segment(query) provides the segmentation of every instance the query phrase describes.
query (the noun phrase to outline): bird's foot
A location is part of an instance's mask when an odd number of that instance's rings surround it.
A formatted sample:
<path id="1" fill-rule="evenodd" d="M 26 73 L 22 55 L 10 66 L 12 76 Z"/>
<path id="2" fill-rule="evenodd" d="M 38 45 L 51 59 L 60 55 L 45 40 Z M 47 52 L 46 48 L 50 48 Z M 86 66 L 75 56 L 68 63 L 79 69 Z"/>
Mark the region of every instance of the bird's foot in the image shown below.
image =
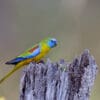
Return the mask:
<path id="1" fill-rule="evenodd" d="M 46 63 L 42 60 L 41 60 L 37 63 L 39 64 L 40 63 L 44 63 L 42 64 Z"/>

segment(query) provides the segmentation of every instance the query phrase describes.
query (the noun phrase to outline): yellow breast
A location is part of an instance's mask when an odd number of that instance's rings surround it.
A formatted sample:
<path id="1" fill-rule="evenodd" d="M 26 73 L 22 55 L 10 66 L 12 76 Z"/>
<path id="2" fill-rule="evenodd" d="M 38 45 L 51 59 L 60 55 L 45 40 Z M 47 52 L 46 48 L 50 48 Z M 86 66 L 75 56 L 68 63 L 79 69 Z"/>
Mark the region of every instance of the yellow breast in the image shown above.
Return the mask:
<path id="1" fill-rule="evenodd" d="M 50 46 L 49 48 L 47 45 L 43 45 L 45 46 L 42 46 L 40 54 L 36 56 L 33 60 L 33 61 L 37 62 L 41 60 L 50 50 Z"/>
<path id="2" fill-rule="evenodd" d="M 27 60 L 22 61 L 23 65 L 26 65 L 30 63 L 31 62 L 38 62 L 50 51 L 50 47 L 49 47 L 46 45 L 42 46 L 42 47 L 40 51 L 40 55 L 39 53 L 36 57 L 29 59 L 25 59 Z"/>

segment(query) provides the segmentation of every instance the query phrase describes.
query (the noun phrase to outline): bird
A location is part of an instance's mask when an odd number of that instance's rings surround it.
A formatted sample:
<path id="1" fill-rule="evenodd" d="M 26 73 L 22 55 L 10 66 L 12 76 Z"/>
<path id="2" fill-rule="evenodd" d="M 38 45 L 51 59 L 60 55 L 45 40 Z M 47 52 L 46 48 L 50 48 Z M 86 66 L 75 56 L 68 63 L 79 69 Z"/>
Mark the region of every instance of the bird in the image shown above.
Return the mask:
<path id="1" fill-rule="evenodd" d="M 16 71 L 26 65 L 30 63 L 30 62 L 34 62 L 37 63 L 45 56 L 46 56 L 47 53 L 53 48 L 57 46 L 57 44 L 58 44 L 56 39 L 54 38 L 49 37 L 49 38 L 44 39 L 37 44 L 32 46 L 32 47 L 27 50 L 18 56 L 11 60 L 6 62 L 5 64 L 10 65 L 15 65 L 13 69 L 0 80 L 0 84 L 4 81 Z"/>

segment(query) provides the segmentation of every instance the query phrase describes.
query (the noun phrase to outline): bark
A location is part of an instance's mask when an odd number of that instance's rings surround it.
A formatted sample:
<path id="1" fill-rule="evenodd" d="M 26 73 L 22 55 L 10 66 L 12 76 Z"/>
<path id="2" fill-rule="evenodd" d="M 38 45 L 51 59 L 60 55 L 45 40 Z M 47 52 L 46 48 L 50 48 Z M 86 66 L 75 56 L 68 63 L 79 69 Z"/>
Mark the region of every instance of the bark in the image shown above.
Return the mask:
<path id="1" fill-rule="evenodd" d="M 20 86 L 20 100 L 89 100 L 91 90 L 95 80 L 97 71 L 97 65 L 93 57 L 93 56 L 90 55 L 89 50 L 84 50 L 84 51 L 81 55 L 77 57 L 70 63 L 67 62 L 63 60 L 63 59 L 58 62 L 52 62 L 48 59 L 46 63 L 37 63 L 39 64 L 34 63 L 30 63 L 28 67 L 24 69 L 24 71 L 23 75 L 21 79 Z"/>

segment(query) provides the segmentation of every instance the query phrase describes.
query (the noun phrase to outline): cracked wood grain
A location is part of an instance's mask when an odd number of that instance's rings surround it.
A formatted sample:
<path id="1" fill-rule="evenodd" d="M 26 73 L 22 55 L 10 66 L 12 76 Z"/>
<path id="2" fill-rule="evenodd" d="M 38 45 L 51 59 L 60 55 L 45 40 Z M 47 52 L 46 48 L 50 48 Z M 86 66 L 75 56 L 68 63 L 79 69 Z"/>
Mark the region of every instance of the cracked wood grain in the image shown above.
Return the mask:
<path id="1" fill-rule="evenodd" d="M 94 84 L 94 81 L 96 77 L 97 71 L 97 65 L 93 57 L 89 52 L 89 50 L 84 50 L 84 52 L 79 56 L 75 58 L 74 59 L 71 63 L 69 63 L 63 60 L 63 59 L 57 62 L 53 62 L 48 59 L 46 63 L 47 64 L 41 63 L 37 63 L 39 64 L 34 63 L 30 63 L 28 67 L 24 69 L 23 75 L 21 79 L 20 86 L 20 100 L 89 100 L 90 94 L 91 94 L 91 90 Z"/>

